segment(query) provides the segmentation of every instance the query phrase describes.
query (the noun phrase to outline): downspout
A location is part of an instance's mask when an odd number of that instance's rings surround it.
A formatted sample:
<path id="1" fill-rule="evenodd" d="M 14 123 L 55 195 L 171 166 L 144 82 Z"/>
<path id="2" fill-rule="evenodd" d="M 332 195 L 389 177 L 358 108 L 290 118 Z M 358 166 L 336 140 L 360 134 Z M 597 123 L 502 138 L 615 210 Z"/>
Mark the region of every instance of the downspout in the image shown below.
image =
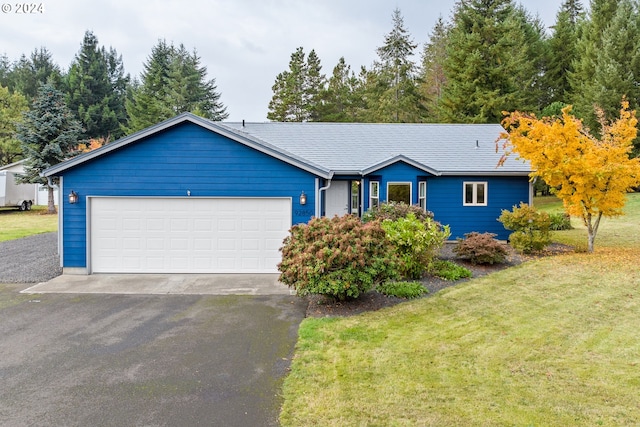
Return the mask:
<path id="1" fill-rule="evenodd" d="M 323 192 L 330 188 L 331 184 L 331 179 L 333 178 L 329 178 L 328 181 L 327 185 L 318 189 L 318 192 L 319 196 L 317 200 L 316 207 L 316 218 L 320 218 L 321 211 L 322 193 Z"/>

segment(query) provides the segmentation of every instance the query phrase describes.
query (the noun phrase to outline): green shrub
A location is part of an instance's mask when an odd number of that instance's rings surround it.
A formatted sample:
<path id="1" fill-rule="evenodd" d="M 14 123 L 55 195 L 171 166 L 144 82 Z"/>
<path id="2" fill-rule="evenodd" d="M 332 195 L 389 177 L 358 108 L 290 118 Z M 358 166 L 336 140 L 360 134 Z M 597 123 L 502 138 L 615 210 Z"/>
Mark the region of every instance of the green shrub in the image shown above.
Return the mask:
<path id="1" fill-rule="evenodd" d="M 496 234 L 490 233 L 482 233 L 472 232 L 465 235 L 465 239 L 458 239 L 458 242 L 452 251 L 460 258 L 469 260 L 472 264 L 492 264 L 506 262 L 507 251 L 503 244 L 495 239 Z"/>
<path id="2" fill-rule="evenodd" d="M 464 278 L 470 278 L 472 275 L 471 271 L 450 261 L 444 260 L 434 260 L 429 266 L 429 272 L 433 275 L 441 278 L 445 280 L 455 281 Z"/>
<path id="3" fill-rule="evenodd" d="M 425 210 L 416 205 L 411 205 L 401 202 L 386 202 L 381 204 L 378 208 L 374 208 L 364 213 L 362 220 L 364 223 L 376 220 L 386 220 L 386 219 L 394 221 L 406 217 L 412 212 L 419 221 L 424 221 L 429 219 L 433 219 L 433 213 Z"/>
<path id="4" fill-rule="evenodd" d="M 376 290 L 384 295 L 410 299 L 417 298 L 429 292 L 420 282 L 413 281 L 409 282 L 405 281 L 388 281 L 380 284 L 376 287 Z"/>
<path id="5" fill-rule="evenodd" d="M 330 296 L 338 299 L 355 298 L 373 288 L 376 284 L 391 279 L 397 278 L 397 269 L 393 250 L 379 221 L 364 224 L 355 216 L 347 215 L 342 217 L 326 218 L 314 218 L 307 224 L 300 224 L 292 227 L 289 235 L 284 241 L 282 252 L 282 261 L 278 266 L 281 282 L 295 289 L 298 295 L 319 294 Z"/>
<path id="6" fill-rule="evenodd" d="M 546 212 L 539 212 L 534 208 L 525 203 L 521 203 L 519 207 L 514 206 L 512 211 L 503 210 L 498 220 L 503 223 L 504 227 L 509 230 L 513 230 L 509 237 L 510 244 L 517 250 L 522 253 L 529 253 L 541 250 L 551 242 L 550 230 L 551 224 L 551 220 L 549 216 Z"/>
<path id="7" fill-rule="evenodd" d="M 382 227 L 386 233 L 388 239 L 394 247 L 396 255 L 399 261 L 399 271 L 402 278 L 417 279 L 421 278 L 427 266 L 438 254 L 442 246 L 450 234 L 449 226 L 443 227 L 431 219 L 420 220 L 411 212 L 405 217 L 394 220 L 387 219 L 382 222 Z"/>
<path id="8" fill-rule="evenodd" d="M 554 213 L 550 215 L 550 219 L 551 223 L 550 225 L 550 229 L 555 231 L 568 230 L 573 229 L 570 219 L 569 215 L 565 213 Z"/>

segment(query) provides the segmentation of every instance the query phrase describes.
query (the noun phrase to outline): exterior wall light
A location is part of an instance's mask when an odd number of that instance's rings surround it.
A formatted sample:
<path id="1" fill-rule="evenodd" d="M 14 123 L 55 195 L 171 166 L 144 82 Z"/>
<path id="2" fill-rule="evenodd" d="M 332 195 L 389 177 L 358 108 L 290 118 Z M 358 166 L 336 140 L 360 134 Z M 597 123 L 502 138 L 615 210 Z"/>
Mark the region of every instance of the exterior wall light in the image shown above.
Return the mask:
<path id="1" fill-rule="evenodd" d="M 307 201 L 307 197 L 303 190 L 302 192 L 299 199 L 300 205 L 306 205 Z"/>
<path id="2" fill-rule="evenodd" d="M 72 204 L 76 204 L 78 201 L 78 194 L 74 191 L 72 190 L 68 196 L 69 203 Z"/>

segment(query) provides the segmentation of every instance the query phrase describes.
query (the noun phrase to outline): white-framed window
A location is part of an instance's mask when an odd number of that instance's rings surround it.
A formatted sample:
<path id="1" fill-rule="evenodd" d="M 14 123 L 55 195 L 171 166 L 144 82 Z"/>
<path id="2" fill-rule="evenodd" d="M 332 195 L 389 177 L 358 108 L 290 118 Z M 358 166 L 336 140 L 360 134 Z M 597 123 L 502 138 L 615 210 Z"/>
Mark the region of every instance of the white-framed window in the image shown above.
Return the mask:
<path id="1" fill-rule="evenodd" d="M 426 181 L 422 181 L 418 183 L 419 188 L 418 191 L 418 204 L 422 209 L 426 211 L 427 209 L 426 205 L 427 183 Z"/>
<path id="2" fill-rule="evenodd" d="M 387 182 L 387 202 L 402 202 L 408 205 L 411 205 L 411 194 L 412 190 L 410 182 Z"/>
<path id="3" fill-rule="evenodd" d="M 463 182 L 463 206 L 487 206 L 487 202 L 488 186 L 487 182 Z"/>
<path id="4" fill-rule="evenodd" d="M 380 204 L 379 189 L 379 182 L 377 181 L 370 181 L 369 192 L 369 208 L 371 209 L 378 208 Z"/>

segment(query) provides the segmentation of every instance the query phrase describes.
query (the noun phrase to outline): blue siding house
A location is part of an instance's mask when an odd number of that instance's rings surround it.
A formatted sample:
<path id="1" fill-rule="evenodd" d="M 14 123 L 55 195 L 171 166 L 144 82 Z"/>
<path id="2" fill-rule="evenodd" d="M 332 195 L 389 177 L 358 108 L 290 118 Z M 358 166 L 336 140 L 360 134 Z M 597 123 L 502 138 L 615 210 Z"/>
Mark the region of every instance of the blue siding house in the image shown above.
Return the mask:
<path id="1" fill-rule="evenodd" d="M 503 130 L 499 125 L 284 123 L 219 123 L 186 113 L 52 167 L 42 174 L 47 177 L 59 177 L 62 200 L 60 208 L 60 256 L 65 273 L 229 273 L 274 273 L 280 259 L 279 248 L 291 225 L 309 221 L 311 217 L 362 213 L 385 201 L 403 201 L 433 212 L 437 221 L 450 225 L 453 239 L 473 231 L 495 233 L 504 240 L 508 234 L 497 220 L 502 210 L 530 200 L 529 165 L 511 158 L 499 168 L 495 142 Z"/>

